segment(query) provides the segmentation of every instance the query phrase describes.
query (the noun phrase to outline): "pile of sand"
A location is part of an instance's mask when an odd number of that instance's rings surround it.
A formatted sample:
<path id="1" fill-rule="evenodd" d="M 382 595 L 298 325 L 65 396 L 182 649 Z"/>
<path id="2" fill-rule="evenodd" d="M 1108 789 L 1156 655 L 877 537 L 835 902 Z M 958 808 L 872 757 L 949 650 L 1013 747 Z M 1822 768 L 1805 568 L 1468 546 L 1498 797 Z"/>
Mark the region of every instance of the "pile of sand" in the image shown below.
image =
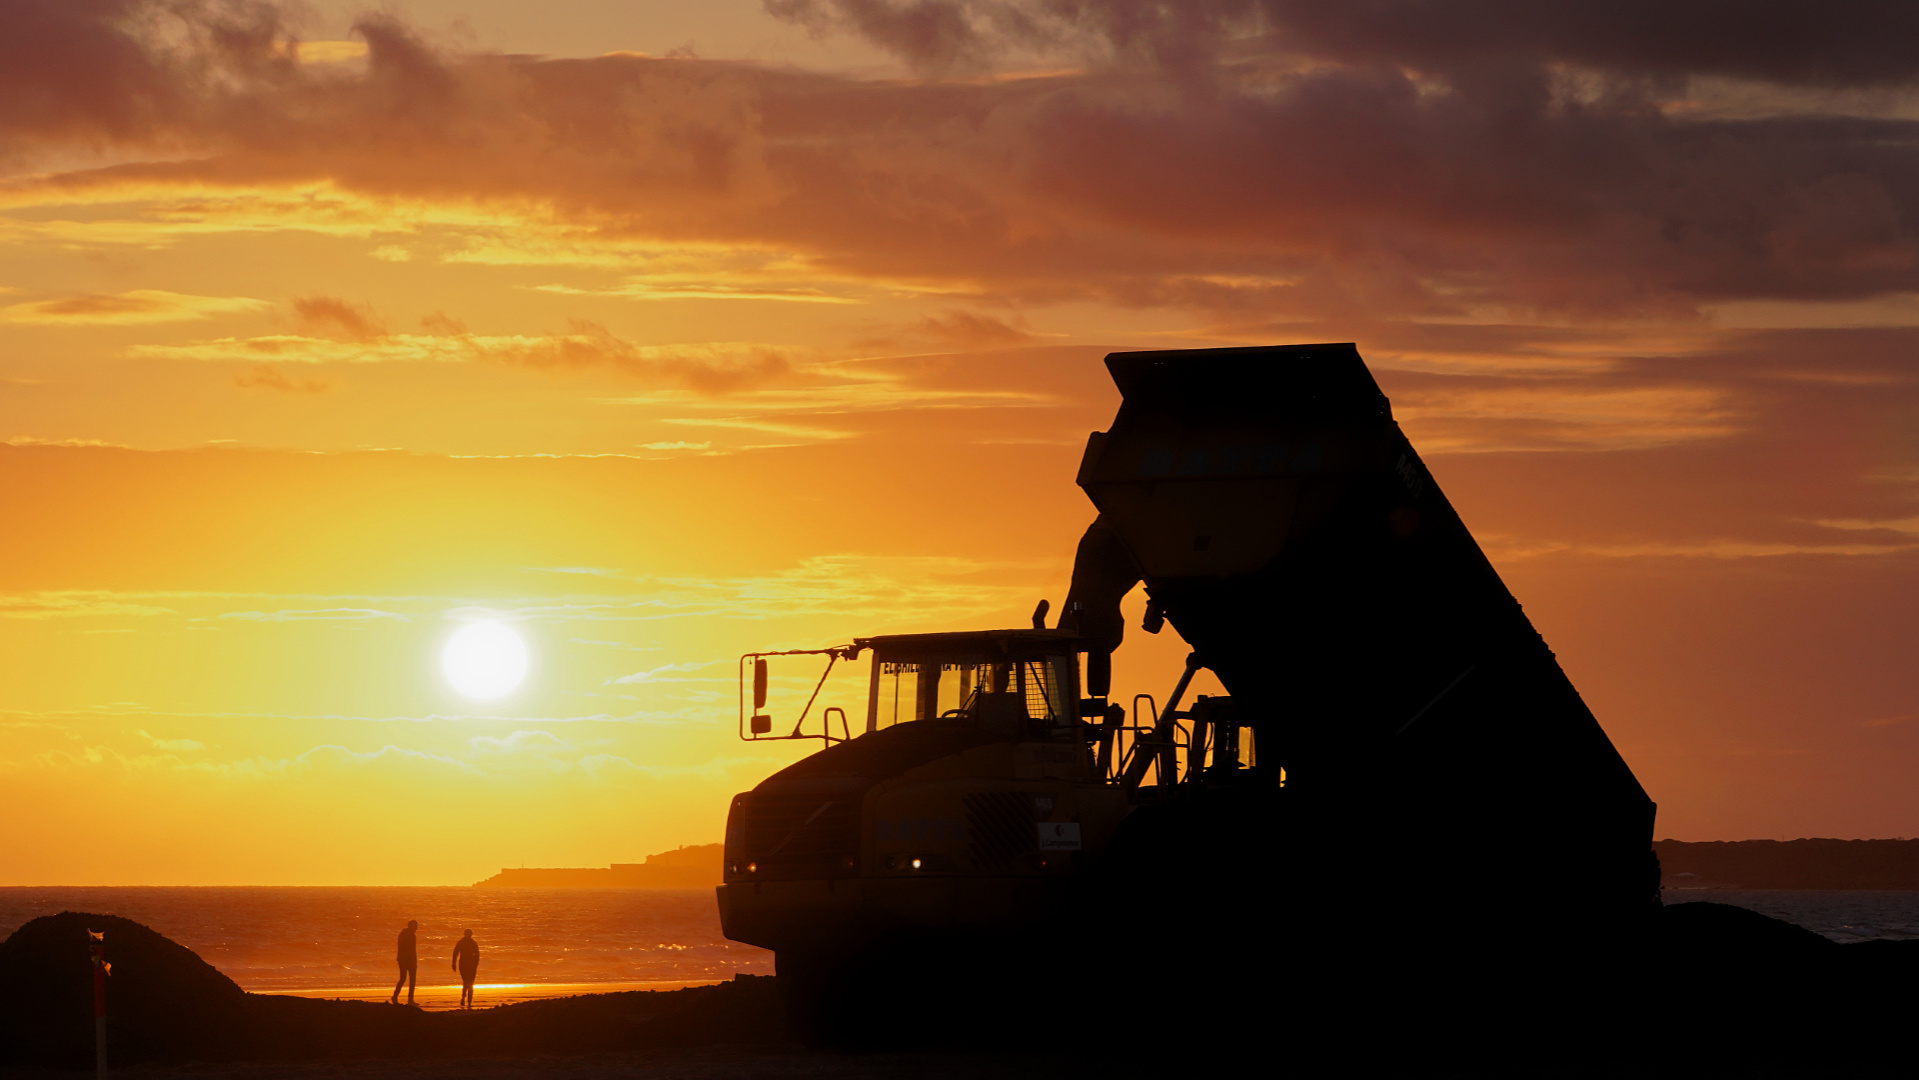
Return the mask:
<path id="1" fill-rule="evenodd" d="M 248 996 L 235 983 L 185 947 L 136 922 L 116 916 L 65 912 L 32 920 L 0 944 L 0 1045 L 15 1064 L 70 1068 L 91 1067 L 94 1059 L 93 982 L 89 931 L 103 931 L 112 974 L 108 977 L 109 1061 L 176 1059 L 233 1034 Z"/>

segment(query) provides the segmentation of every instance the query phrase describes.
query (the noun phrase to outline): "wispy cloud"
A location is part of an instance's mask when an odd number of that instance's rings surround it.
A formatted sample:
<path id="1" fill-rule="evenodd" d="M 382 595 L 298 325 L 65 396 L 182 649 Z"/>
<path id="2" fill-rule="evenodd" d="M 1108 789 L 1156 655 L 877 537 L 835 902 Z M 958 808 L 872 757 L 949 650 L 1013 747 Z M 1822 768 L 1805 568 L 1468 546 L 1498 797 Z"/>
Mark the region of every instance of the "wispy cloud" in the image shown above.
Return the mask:
<path id="1" fill-rule="evenodd" d="M 413 617 L 403 613 L 367 608 L 343 608 L 291 609 L 268 612 L 262 611 L 243 611 L 222 613 L 217 618 L 258 622 L 349 621 L 378 620 L 406 621 Z"/>
<path id="2" fill-rule="evenodd" d="M 8 723 L 59 726 L 55 720 L 71 724 L 110 718 L 164 718 L 169 720 L 200 721 L 212 720 L 330 722 L 361 724 L 468 725 L 478 722 L 522 724 L 590 725 L 595 724 L 634 725 L 681 724 L 689 718 L 683 713 L 655 709 L 613 713 L 604 712 L 546 716 L 481 713 L 430 713 L 415 715 L 362 715 L 339 713 L 308 713 L 264 710 L 183 710 L 158 708 L 121 701 L 82 709 L 42 710 L 0 709 L 0 716 Z"/>
<path id="3" fill-rule="evenodd" d="M 294 299 L 290 305 L 295 318 L 311 332 L 332 334 L 356 341 L 367 341 L 387 336 L 390 330 L 370 305 L 328 296 L 308 296 Z"/>
<path id="4" fill-rule="evenodd" d="M 856 343 L 859 347 L 870 349 L 895 349 L 906 345 L 931 343 L 970 349 L 1002 347 L 1023 344 L 1036 340 L 1038 336 L 1019 318 L 1010 323 L 990 315 L 959 309 L 949 309 L 941 313 L 924 315 L 915 323 L 863 338 Z"/>
<path id="5" fill-rule="evenodd" d="M 257 364 L 245 371 L 236 373 L 232 380 L 235 385 L 243 389 L 259 389 L 302 394 L 324 393 L 330 389 L 330 384 L 322 380 L 291 376 L 269 364 Z"/>
<path id="6" fill-rule="evenodd" d="M 856 298 L 834 295 L 816 287 L 803 286 L 781 289 L 742 285 L 731 285 L 711 281 L 695 282 L 646 280 L 629 281 L 625 284 L 604 288 L 583 288 L 561 285 L 536 286 L 538 290 L 562 295 L 647 300 L 749 300 L 833 304 L 854 304 L 863 302 Z"/>
<path id="7" fill-rule="evenodd" d="M 1497 537 L 1481 538 L 1488 554 L 1499 560 L 1511 560 L 1562 557 L 1609 559 L 1691 559 L 1736 560 L 1800 556 L 1829 557 L 1881 556 L 1919 550 L 1919 542 L 1887 544 L 1846 543 L 1813 543 L 1726 538 L 1695 541 L 1585 542 L 1540 540 L 1526 541 Z"/>
<path id="8" fill-rule="evenodd" d="M 1744 418 L 1723 389 L 1708 386 L 1622 387 L 1563 380 L 1558 384 L 1467 386 L 1421 390 L 1395 396 L 1394 411 L 1427 453 L 1491 452 L 1519 449 L 1611 450 L 1640 449 L 1726 436 L 1740 430 Z"/>
<path id="9" fill-rule="evenodd" d="M 143 729 L 137 732 L 143 738 L 147 739 L 155 749 L 165 751 L 197 751 L 205 748 L 204 744 L 194 739 L 163 739 L 151 735 Z"/>
<path id="10" fill-rule="evenodd" d="M 142 617 L 179 614 L 174 609 L 116 598 L 111 594 L 92 593 L 38 592 L 26 594 L 0 595 L 0 618 L 31 619 L 76 618 Z"/>
<path id="11" fill-rule="evenodd" d="M 551 753 L 573 749 L 573 745 L 545 730 L 515 730 L 508 735 L 500 737 L 477 735 L 469 738 L 468 743 L 475 751 L 488 754 L 516 754 L 526 752 Z"/>
<path id="12" fill-rule="evenodd" d="M 296 771 L 312 772 L 345 768 L 413 767 L 428 766 L 437 771 L 445 771 L 474 776 L 482 775 L 479 769 L 467 762 L 446 754 L 388 744 L 374 751 L 357 751 L 335 744 L 323 744 L 311 748 L 288 761 L 285 766 Z"/>
<path id="13" fill-rule="evenodd" d="M 86 294 L 21 303 L 0 307 L 0 323 L 78 326 L 133 325 L 203 320 L 219 315 L 259 311 L 271 306 L 265 301 L 241 297 L 213 297 L 182 294 L 159 290 L 135 290 L 116 294 Z"/>
<path id="14" fill-rule="evenodd" d="M 291 334 L 274 334 L 243 338 L 227 337 L 179 345 L 146 344 L 129 347 L 127 355 L 138 358 L 197 361 L 258 363 L 265 361 L 300 363 L 460 363 L 486 359 L 492 349 L 532 347 L 545 340 L 536 337 L 466 338 L 396 334 L 372 342 Z"/>
<path id="15" fill-rule="evenodd" d="M 365 41 L 339 40 L 298 41 L 296 48 L 298 58 L 302 64 L 328 64 L 365 59 L 369 51 Z"/>
<path id="16" fill-rule="evenodd" d="M 622 775 L 661 779 L 685 777 L 712 780 L 727 780 L 740 770 L 761 770 L 782 759 L 766 757 L 725 757 L 695 764 L 663 766 L 637 764 L 626 756 L 602 753 L 585 756 L 578 761 L 578 766 L 591 775 L 618 776 Z"/>
<path id="17" fill-rule="evenodd" d="M 294 302 L 299 321 L 316 333 L 226 337 L 182 344 L 140 344 L 126 350 L 130 357 L 173 361 L 238 362 L 257 366 L 264 362 L 318 364 L 421 363 L 493 363 L 555 371 L 604 369 L 646 381 L 687 388 L 699 394 L 727 394 L 785 378 L 795 367 L 789 350 L 747 342 L 704 342 L 666 345 L 637 345 L 619 338 L 600 324 L 575 319 L 568 334 L 481 335 L 461 332 L 391 333 L 373 312 L 334 298 L 318 297 Z M 443 318 L 428 323 L 449 331 L 454 327 Z"/>
<path id="18" fill-rule="evenodd" d="M 1836 519 L 1820 520 L 1815 523 L 1823 527 L 1853 531 L 1876 531 L 1883 530 L 1902 534 L 1919 539 L 1919 516 L 1883 520 L 1863 519 Z"/>
<path id="19" fill-rule="evenodd" d="M 710 666 L 713 662 L 681 662 L 661 665 L 627 675 L 605 680 L 604 685 L 670 682 L 683 682 L 687 680 L 660 677 L 672 673 L 694 671 Z"/>
<path id="20" fill-rule="evenodd" d="M 107 448 L 120 449 L 133 449 L 128 444 L 96 439 L 74 438 L 45 438 L 29 435 L 16 435 L 5 440 L 5 445 L 17 447 Z"/>
<path id="21" fill-rule="evenodd" d="M 659 422 L 683 426 L 708 427 L 754 432 L 813 441 L 848 439 L 856 437 L 857 432 L 829 427 L 822 423 L 808 423 L 749 416 L 715 416 L 711 417 L 662 417 Z"/>

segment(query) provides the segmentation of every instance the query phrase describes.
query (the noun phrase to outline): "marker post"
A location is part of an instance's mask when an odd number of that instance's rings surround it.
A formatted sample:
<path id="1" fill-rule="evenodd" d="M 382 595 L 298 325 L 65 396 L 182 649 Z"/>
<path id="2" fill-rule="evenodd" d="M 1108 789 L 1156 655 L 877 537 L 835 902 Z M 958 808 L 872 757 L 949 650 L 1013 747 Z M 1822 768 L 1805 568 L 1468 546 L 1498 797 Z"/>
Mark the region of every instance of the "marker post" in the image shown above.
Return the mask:
<path id="1" fill-rule="evenodd" d="M 93 971 L 95 1047 L 96 1051 L 96 1076 L 103 1079 L 107 1074 L 106 1023 L 106 979 L 110 971 L 110 964 L 105 960 L 104 932 L 89 931 L 91 959 Z"/>

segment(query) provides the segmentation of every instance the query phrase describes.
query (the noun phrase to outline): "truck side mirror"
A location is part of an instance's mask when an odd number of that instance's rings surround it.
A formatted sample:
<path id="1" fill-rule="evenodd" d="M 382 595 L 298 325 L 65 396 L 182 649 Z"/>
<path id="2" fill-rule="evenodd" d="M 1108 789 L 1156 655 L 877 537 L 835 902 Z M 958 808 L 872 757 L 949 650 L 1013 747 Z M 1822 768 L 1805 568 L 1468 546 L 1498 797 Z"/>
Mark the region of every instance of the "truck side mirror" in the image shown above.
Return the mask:
<path id="1" fill-rule="evenodd" d="M 1094 649 L 1086 654 L 1086 684 L 1085 691 L 1090 697 L 1103 698 L 1109 694 L 1111 685 L 1111 653 Z"/>
<path id="2" fill-rule="evenodd" d="M 754 663 L 754 709 L 757 711 L 764 708 L 767 700 L 768 682 L 768 665 L 764 659 L 756 659 Z M 756 731 L 758 730 L 756 717 Z"/>

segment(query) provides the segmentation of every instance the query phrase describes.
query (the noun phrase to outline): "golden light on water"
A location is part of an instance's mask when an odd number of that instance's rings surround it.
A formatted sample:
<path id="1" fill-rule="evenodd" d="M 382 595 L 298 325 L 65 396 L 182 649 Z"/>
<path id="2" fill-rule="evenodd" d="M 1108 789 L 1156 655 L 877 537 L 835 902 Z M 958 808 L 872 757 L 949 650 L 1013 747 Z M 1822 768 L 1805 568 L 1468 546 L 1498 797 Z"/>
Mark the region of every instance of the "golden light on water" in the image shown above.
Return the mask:
<path id="1" fill-rule="evenodd" d="M 528 673 L 529 657 L 525 641 L 514 631 L 498 621 L 483 620 L 465 624 L 449 638 L 442 650 L 442 670 L 449 683 L 459 692 L 471 698 L 486 700 L 502 697 L 520 686 Z"/>

